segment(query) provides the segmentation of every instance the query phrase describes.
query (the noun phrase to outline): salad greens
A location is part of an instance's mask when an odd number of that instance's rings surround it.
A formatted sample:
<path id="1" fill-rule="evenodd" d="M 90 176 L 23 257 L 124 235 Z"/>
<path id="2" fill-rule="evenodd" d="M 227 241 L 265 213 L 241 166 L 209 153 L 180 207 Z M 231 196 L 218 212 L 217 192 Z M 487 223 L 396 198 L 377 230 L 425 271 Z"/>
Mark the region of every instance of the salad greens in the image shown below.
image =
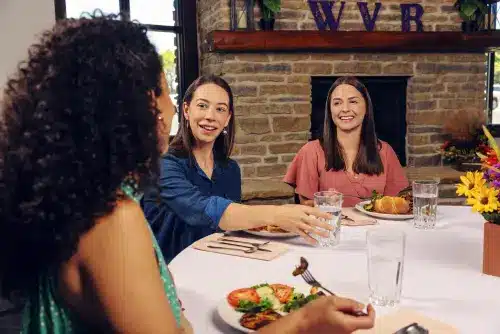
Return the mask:
<path id="1" fill-rule="evenodd" d="M 296 310 L 302 307 L 311 301 L 316 299 L 321 295 L 315 294 L 311 294 L 307 296 L 301 293 L 294 293 L 293 297 L 292 298 L 289 302 L 284 305 L 283 310 L 285 312 L 290 312 L 294 310 Z"/>
<path id="2" fill-rule="evenodd" d="M 245 300 L 241 300 L 239 303 L 238 308 L 236 308 L 236 311 L 246 313 L 252 312 L 253 313 L 262 312 L 266 310 L 274 308 L 273 307 L 273 303 L 267 298 L 263 298 L 259 303 L 255 303 L 251 301 Z"/>
<path id="3" fill-rule="evenodd" d="M 255 285 L 250 288 L 254 289 L 257 289 L 262 287 L 269 286 L 269 284 L 267 283 L 262 283 L 264 284 Z"/>

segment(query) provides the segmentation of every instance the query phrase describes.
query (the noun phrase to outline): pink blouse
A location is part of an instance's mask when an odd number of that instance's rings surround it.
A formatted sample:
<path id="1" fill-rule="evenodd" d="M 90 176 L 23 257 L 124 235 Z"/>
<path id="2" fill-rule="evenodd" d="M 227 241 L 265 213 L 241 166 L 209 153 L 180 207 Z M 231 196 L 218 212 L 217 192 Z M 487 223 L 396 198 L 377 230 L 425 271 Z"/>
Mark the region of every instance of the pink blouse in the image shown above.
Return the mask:
<path id="1" fill-rule="evenodd" d="M 313 199 L 315 192 L 329 190 L 333 189 L 347 195 L 365 197 L 371 196 L 373 190 L 385 195 L 394 196 L 401 190 L 408 186 L 408 181 L 404 171 L 393 149 L 388 143 L 381 141 L 380 155 L 384 169 L 383 173 L 379 175 L 371 175 L 361 174 L 354 176 L 350 175 L 345 171 L 325 171 L 325 154 L 318 139 L 307 143 L 301 148 L 289 167 L 284 179 L 285 182 L 295 187 L 295 192 L 300 195 L 309 199 Z M 362 201 L 354 197 L 344 196 L 343 207 L 350 207 Z"/>

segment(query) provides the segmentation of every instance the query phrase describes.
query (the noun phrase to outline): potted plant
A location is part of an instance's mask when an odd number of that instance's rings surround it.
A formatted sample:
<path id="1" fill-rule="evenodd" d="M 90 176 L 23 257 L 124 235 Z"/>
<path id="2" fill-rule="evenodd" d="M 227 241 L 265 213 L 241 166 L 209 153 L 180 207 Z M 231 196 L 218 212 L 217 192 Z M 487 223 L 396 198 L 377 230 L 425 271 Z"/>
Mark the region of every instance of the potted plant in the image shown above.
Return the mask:
<path id="1" fill-rule="evenodd" d="M 467 33 L 479 31 L 484 28 L 485 17 L 488 13 L 488 8 L 487 4 L 493 1 L 485 0 L 457 0 L 453 6 L 459 11 L 460 18 L 463 20 L 462 25 L 462 31 Z"/>
<path id="2" fill-rule="evenodd" d="M 275 18 L 276 14 L 280 11 L 281 7 L 281 0 L 260 0 L 259 2 L 261 7 L 262 17 L 260 20 L 260 27 L 262 30 L 269 31 L 274 29 Z"/>
<path id="3" fill-rule="evenodd" d="M 485 154 L 478 153 L 483 165 L 483 171 L 468 172 L 464 175 L 460 177 L 461 183 L 457 185 L 457 194 L 467 198 L 466 203 L 472 206 L 472 210 L 480 213 L 485 219 L 484 227 L 483 254 L 483 273 L 494 276 L 500 277 L 500 175 L 500 161 L 499 163 L 500 150 L 493 137 L 486 127 L 483 126 L 484 133 L 488 139 L 488 148 Z"/>

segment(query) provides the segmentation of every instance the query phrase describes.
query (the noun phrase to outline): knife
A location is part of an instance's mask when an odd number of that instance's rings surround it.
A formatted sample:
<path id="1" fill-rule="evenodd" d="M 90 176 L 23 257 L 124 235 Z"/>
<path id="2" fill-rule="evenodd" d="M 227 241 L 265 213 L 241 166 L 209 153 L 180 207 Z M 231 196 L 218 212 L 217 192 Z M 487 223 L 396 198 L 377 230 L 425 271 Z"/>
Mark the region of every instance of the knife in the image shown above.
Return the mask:
<path id="1" fill-rule="evenodd" d="M 272 252 L 272 250 L 267 249 L 252 245 L 244 245 L 238 242 L 239 241 L 229 240 L 224 240 L 220 241 L 213 241 L 211 242 L 222 244 L 229 245 L 246 248 L 259 250 L 262 251 Z"/>

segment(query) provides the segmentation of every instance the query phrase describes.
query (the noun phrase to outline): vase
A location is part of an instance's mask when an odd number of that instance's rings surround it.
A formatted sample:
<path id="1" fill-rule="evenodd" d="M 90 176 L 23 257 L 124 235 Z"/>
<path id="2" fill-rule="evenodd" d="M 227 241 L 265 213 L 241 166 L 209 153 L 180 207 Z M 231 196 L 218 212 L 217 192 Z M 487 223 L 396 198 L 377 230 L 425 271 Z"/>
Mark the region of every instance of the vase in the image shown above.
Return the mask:
<path id="1" fill-rule="evenodd" d="M 261 30 L 266 31 L 270 31 L 274 30 L 274 28 L 275 18 L 265 19 L 261 18 L 259 24 L 260 22 L 260 26 Z"/>
<path id="2" fill-rule="evenodd" d="M 483 273 L 488 275 L 500 277 L 500 225 L 492 223 L 487 221 L 484 225 L 483 255 Z"/>
<path id="3" fill-rule="evenodd" d="M 461 23 L 462 32 L 466 33 L 470 33 L 477 32 L 480 30 L 479 24 L 475 21 L 465 21 Z"/>

